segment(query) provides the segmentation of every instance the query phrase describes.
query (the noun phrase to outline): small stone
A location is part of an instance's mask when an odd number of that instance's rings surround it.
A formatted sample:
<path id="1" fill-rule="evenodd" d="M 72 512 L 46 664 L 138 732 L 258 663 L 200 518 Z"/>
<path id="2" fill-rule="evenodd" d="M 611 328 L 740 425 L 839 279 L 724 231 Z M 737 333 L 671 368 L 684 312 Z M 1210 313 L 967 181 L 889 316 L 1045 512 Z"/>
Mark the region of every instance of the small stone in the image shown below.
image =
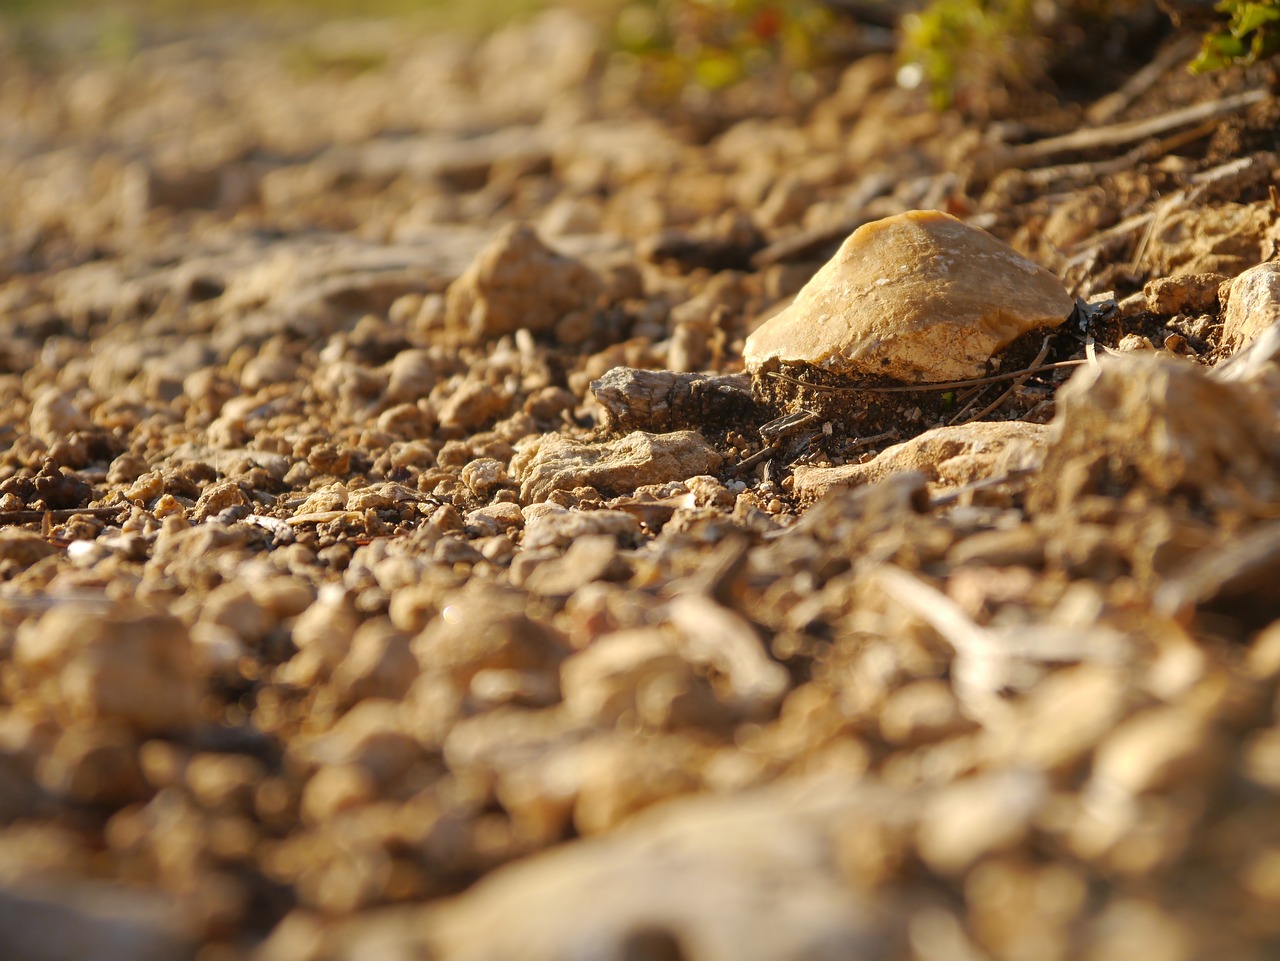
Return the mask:
<path id="1" fill-rule="evenodd" d="M 465 382 L 447 397 L 439 407 L 438 416 L 442 427 L 475 430 L 500 418 L 508 412 L 510 398 L 489 384 L 470 380 Z"/>
<path id="2" fill-rule="evenodd" d="M 501 462 L 493 458 L 478 458 L 468 463 L 462 470 L 460 478 L 465 486 L 475 495 L 481 497 L 488 497 L 507 480 L 505 468 Z"/>
<path id="3" fill-rule="evenodd" d="M 640 628 L 613 633 L 600 638 L 583 651 L 570 657 L 561 666 L 561 686 L 566 711 L 573 717 L 599 724 L 611 724 L 628 712 L 635 712 L 642 686 L 666 675 L 689 673 L 690 667 L 676 652 L 670 640 L 658 629 Z"/>
<path id="4" fill-rule="evenodd" d="M 341 483 L 333 483 L 322 487 L 310 495 L 296 510 L 296 514 L 301 515 L 316 513 L 324 513 L 343 510 L 347 508 L 349 493 L 345 485 Z"/>
<path id="5" fill-rule="evenodd" d="M 1036 813 L 1047 799 L 1048 785 L 1043 775 L 1028 771 L 1010 770 L 991 773 L 949 785 L 930 797 L 921 818 L 917 838 L 918 853 L 930 867 L 944 874 L 960 873 L 983 856 L 1014 846 L 1024 838 Z"/>
<path id="6" fill-rule="evenodd" d="M 86 430 L 92 426 L 88 417 L 76 404 L 72 396 L 54 387 L 45 391 L 38 396 L 32 406 L 29 421 L 31 433 L 49 445 L 77 431 Z"/>
<path id="7" fill-rule="evenodd" d="M 1144 286 L 1143 292 L 1149 312 L 1166 316 L 1184 313 L 1207 313 L 1217 308 L 1219 297 L 1219 288 L 1227 278 L 1218 273 L 1199 273 L 1156 278 L 1150 281 Z"/>
<path id="8" fill-rule="evenodd" d="M 525 501 L 541 501 L 557 490 L 570 491 L 588 485 L 607 495 L 622 495 L 644 485 L 684 480 L 694 476 L 714 473 L 722 464 L 722 457 L 697 432 L 683 430 L 662 434 L 653 434 L 637 431 L 605 444 L 591 444 L 554 434 L 544 435 L 521 449 L 512 460 L 512 472 L 521 483 L 521 498 Z"/>
<path id="9" fill-rule="evenodd" d="M 752 624 L 741 615 L 704 596 L 687 594 L 676 598 L 670 605 L 671 622 L 682 637 L 677 649 L 694 664 L 710 666 L 723 679 L 723 689 L 717 692 L 727 704 L 748 718 L 761 718 L 774 711 L 792 684 L 785 667 L 772 659 Z"/>
<path id="10" fill-rule="evenodd" d="M 29 567 L 45 557 L 58 553 L 58 548 L 48 542 L 37 533 L 20 530 L 7 530 L 0 533 L 0 567 L 10 567 L 22 569 Z"/>
<path id="11" fill-rule="evenodd" d="M 520 507 L 513 503 L 499 502 L 469 512 L 464 516 L 465 527 L 485 531 L 488 535 L 500 534 L 510 530 L 518 530 L 524 527 L 525 519 Z"/>
<path id="12" fill-rule="evenodd" d="M 576 538 L 562 557 L 548 561 L 534 569 L 523 585 L 528 591 L 545 596 L 568 596 L 584 585 L 599 580 L 615 580 L 626 576 L 627 566 L 619 559 L 617 539 L 607 533 Z"/>
<path id="13" fill-rule="evenodd" d="M 0 886 L 0 931 L 4 932 L 5 956 L 33 961 L 44 961 L 91 956 L 97 961 L 187 961 L 196 954 L 199 946 L 178 919 L 181 913 L 177 898 L 131 885 L 101 881 L 45 881 L 15 878 Z"/>
<path id="14" fill-rule="evenodd" d="M 1203 719 L 1184 709 L 1167 707 L 1150 709 L 1127 719 L 1097 750 L 1091 788 L 1135 796 L 1206 777 L 1224 756 L 1221 743 Z"/>
<path id="15" fill-rule="evenodd" d="M 1237 352 L 1254 340 L 1264 329 L 1280 321 L 1280 262 L 1271 261 L 1251 268 L 1219 288 L 1219 295 L 1224 302 L 1222 344 L 1228 352 Z"/>
<path id="16" fill-rule="evenodd" d="M 92 723 L 115 718 L 142 732 L 182 731 L 197 721 L 200 689 L 187 630 L 178 619 L 164 615 L 104 614 L 67 605 L 54 608 L 39 620 L 22 625 L 12 654 L 16 663 L 37 678 L 52 677 L 56 698 L 73 717 Z"/>
<path id="17" fill-rule="evenodd" d="M 202 493 L 194 508 L 193 517 L 196 523 L 201 523 L 231 507 L 246 506 L 250 503 L 235 481 L 228 480 L 212 484 Z"/>
<path id="18" fill-rule="evenodd" d="M 936 740 L 972 729 L 974 723 L 962 714 L 958 703 L 948 684 L 937 680 L 921 680 L 909 684 L 895 691 L 888 699 L 880 712 L 879 718 L 881 731 L 886 740 L 893 744 L 912 746 Z"/>
<path id="19" fill-rule="evenodd" d="M 837 253 L 800 292 L 792 305 L 767 321 L 747 339 L 743 358 L 754 373 L 769 361 L 811 365 L 839 375 L 884 376 L 912 384 L 982 376 L 991 357 L 1029 331 L 1059 326 L 1071 313 L 1075 303 L 1057 278 L 982 230 L 938 211 L 911 211 L 865 225 L 854 232 Z"/>
<path id="20" fill-rule="evenodd" d="M 1274 417 L 1243 384 L 1219 380 L 1197 364 L 1149 351 L 1112 358 L 1096 368 L 1082 368 L 1057 393 L 1055 416 L 1046 435 L 1043 463 L 1028 493 L 1028 507 L 1035 513 L 1057 506 L 1070 511 L 1082 496 L 1116 489 L 1162 497 L 1174 491 L 1200 498 L 1211 510 L 1237 509 L 1242 505 L 1270 503 L 1280 498 L 1280 458 Z"/>
<path id="21" fill-rule="evenodd" d="M 517 597 L 490 589 L 476 589 L 466 593 L 449 603 L 411 643 L 422 671 L 448 674 L 457 684 L 466 685 L 481 670 L 557 669 L 566 649 L 557 632 L 526 616 Z"/>
<path id="22" fill-rule="evenodd" d="M 528 552 L 546 547 L 567 547 L 581 538 L 605 535 L 616 541 L 632 542 L 640 536 L 640 526 L 636 518 L 627 512 L 614 510 L 595 510 L 591 511 L 560 511 L 543 514 L 528 521 L 525 530 L 523 546 Z"/>
<path id="23" fill-rule="evenodd" d="M 603 286 L 598 276 L 584 264 L 554 252 L 543 243 L 529 226 L 514 223 L 503 230 L 477 257 L 462 276 L 448 288 L 445 325 L 459 339 L 476 344 L 524 328 L 537 333 L 550 332 L 564 317 L 577 311 L 593 309 Z"/>
<path id="24" fill-rule="evenodd" d="M 138 761 L 138 744 L 128 730 L 117 724 L 96 724 L 92 725 L 74 725 L 63 732 L 52 753 L 41 760 L 38 771 L 40 785 L 52 794 L 80 804 L 120 806 L 144 798 L 148 792 Z"/>

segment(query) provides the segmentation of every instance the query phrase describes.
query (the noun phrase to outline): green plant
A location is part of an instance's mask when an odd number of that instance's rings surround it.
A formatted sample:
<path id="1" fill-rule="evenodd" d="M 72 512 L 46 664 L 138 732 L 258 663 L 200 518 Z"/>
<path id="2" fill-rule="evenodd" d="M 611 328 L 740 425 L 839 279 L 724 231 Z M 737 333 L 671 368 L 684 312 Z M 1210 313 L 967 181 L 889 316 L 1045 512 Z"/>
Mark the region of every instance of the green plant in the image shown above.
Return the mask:
<path id="1" fill-rule="evenodd" d="M 902 77 L 910 83 L 924 83 L 936 107 L 945 108 L 971 89 L 985 89 L 993 83 L 1024 80 L 1036 59 L 1040 35 L 1035 29 L 1035 6 L 1031 0 L 934 0 L 924 10 L 904 16 L 902 23 L 903 34 L 900 57 L 904 65 Z"/>
<path id="2" fill-rule="evenodd" d="M 1229 16 L 1228 22 L 1221 28 L 1205 33 L 1200 52 L 1191 68 L 1198 72 L 1221 68 L 1233 64 L 1250 64 L 1280 52 L 1280 0 L 1222 0 L 1214 9 Z"/>

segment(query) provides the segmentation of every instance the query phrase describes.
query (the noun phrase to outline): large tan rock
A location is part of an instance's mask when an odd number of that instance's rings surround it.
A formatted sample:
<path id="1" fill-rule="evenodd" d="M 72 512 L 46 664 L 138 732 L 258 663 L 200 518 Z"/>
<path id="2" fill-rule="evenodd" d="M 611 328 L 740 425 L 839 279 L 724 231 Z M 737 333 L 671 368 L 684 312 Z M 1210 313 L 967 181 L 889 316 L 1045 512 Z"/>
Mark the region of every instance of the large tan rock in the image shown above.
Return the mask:
<path id="1" fill-rule="evenodd" d="M 1055 276 L 984 231 L 939 211 L 911 211 L 867 224 L 855 231 L 836 254 L 799 293 L 792 305 L 763 324 L 747 340 L 743 354 L 749 369 L 756 370 L 769 361 L 811 365 L 850 376 L 882 375 L 913 384 L 981 376 L 990 357 L 1028 331 L 1059 326 L 1073 311 L 1073 299 Z"/>

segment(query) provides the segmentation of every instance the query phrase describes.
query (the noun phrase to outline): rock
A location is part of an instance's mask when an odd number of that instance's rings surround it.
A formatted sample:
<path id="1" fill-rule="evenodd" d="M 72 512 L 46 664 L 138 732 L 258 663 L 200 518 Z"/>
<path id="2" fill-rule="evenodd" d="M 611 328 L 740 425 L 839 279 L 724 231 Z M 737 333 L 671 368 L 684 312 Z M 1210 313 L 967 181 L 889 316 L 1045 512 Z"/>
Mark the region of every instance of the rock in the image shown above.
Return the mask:
<path id="1" fill-rule="evenodd" d="M 641 486 L 683 480 L 696 475 L 714 473 L 722 464 L 722 457 L 697 432 L 683 430 L 660 434 L 635 431 L 619 439 L 602 444 L 591 444 L 554 434 L 544 435 L 519 450 L 512 461 L 512 472 L 521 483 L 521 498 L 525 501 L 541 501 L 557 490 L 571 491 L 587 485 L 610 497 L 628 493 Z"/>
<path id="2" fill-rule="evenodd" d="M 568 596 L 585 584 L 599 580 L 607 581 L 625 577 L 628 569 L 619 557 L 617 539 L 609 534 L 597 534 L 575 538 L 563 556 L 540 564 L 524 582 L 523 586 L 533 593 L 548 596 Z"/>
<path id="3" fill-rule="evenodd" d="M 728 797 L 675 800 L 650 809 L 607 836 L 576 842 L 497 871 L 459 897 L 432 906 L 422 921 L 441 961 L 483 961 L 516 956 L 532 961 L 568 958 L 696 958 L 700 961 L 762 961 L 779 958 L 808 961 L 838 957 L 872 961 L 900 956 L 904 920 L 891 905 L 881 906 L 843 885 L 831 851 L 837 824 L 859 820 L 865 830 L 878 818 L 898 818 L 912 806 L 904 801 L 891 811 L 888 796 L 835 783 L 805 782 Z"/>
<path id="4" fill-rule="evenodd" d="M 50 687 L 49 694 L 73 717 L 90 724 L 113 718 L 140 732 L 182 731 L 197 722 L 200 693 L 188 632 L 180 620 L 166 615 L 139 614 L 120 611 L 104 614 L 69 605 L 55 607 L 37 621 L 25 623 L 14 646 L 14 660 L 32 679 L 33 686 Z"/>
<path id="5" fill-rule="evenodd" d="M 30 433 L 50 445 L 76 431 L 87 430 L 91 425 L 91 421 L 75 402 L 72 396 L 54 387 L 41 393 L 33 403 L 29 419 Z"/>
<path id="6" fill-rule="evenodd" d="M 754 410 L 749 378 L 740 374 L 717 375 L 711 374 L 645 370 L 616 366 L 589 386 L 604 411 L 604 426 L 611 432 L 639 430 L 662 431 L 699 427 L 710 422 L 732 418 L 748 419 Z"/>
<path id="7" fill-rule="evenodd" d="M 678 648 L 691 662 L 712 668 L 723 680 L 723 690 L 717 692 L 727 704 L 746 717 L 757 718 L 766 716 L 775 709 L 789 688 L 791 681 L 786 669 L 770 657 L 766 647 L 748 620 L 705 596 L 687 594 L 673 600 L 670 607 L 671 621 L 682 637 Z"/>
<path id="8" fill-rule="evenodd" d="M 557 511 L 540 514 L 528 520 L 522 544 L 527 551 L 548 547 L 565 548 L 581 538 L 606 535 L 617 541 L 632 542 L 640 536 L 640 526 L 636 518 L 626 512 L 614 510 L 593 510 L 589 511 Z"/>
<path id="9" fill-rule="evenodd" d="M 450 602 L 411 643 L 422 671 L 446 673 L 458 684 L 465 685 L 481 670 L 518 670 L 539 669 L 556 670 L 567 649 L 556 632 L 525 615 L 518 597 L 488 589 L 475 589 L 465 593 Z"/>
<path id="10" fill-rule="evenodd" d="M 467 430 L 475 430 L 507 414 L 511 399 L 487 383 L 468 380 L 461 384 L 458 389 L 448 394 L 437 410 L 442 427 Z"/>
<path id="11" fill-rule="evenodd" d="M 38 769 L 38 778 L 42 787 L 51 794 L 78 804 L 118 807 L 145 798 L 148 792 L 138 761 L 138 745 L 136 739 L 120 725 L 100 724 L 92 725 L 74 725 L 63 732 L 52 753 L 42 759 Z"/>
<path id="12" fill-rule="evenodd" d="M 1234 279 L 1222 285 L 1219 294 L 1224 304 L 1221 342 L 1224 349 L 1232 353 L 1239 351 L 1253 341 L 1266 328 L 1280 321 L 1280 262 L 1271 261 L 1249 269 Z"/>
<path id="13" fill-rule="evenodd" d="M 770 361 L 812 365 L 839 375 L 884 376 L 911 383 L 952 380 L 983 375 L 991 356 L 1027 332 L 1059 326 L 1071 313 L 1075 303 L 1057 278 L 983 231 L 939 211 L 912 211 L 861 226 L 801 291 L 791 306 L 768 320 L 747 338 L 743 357 L 753 373 Z"/>
<path id="14" fill-rule="evenodd" d="M 1208 784 L 1208 776 L 1224 759 L 1222 741 L 1202 718 L 1183 708 L 1163 707 L 1146 710 L 1124 721 L 1097 749 L 1090 788 L 1096 792 L 1134 796 L 1170 788 L 1181 783 L 1200 781 Z"/>
<path id="15" fill-rule="evenodd" d="M 963 715 L 949 684 L 936 680 L 919 680 L 893 691 L 879 712 L 880 731 L 885 740 L 892 744 L 913 746 L 946 737 L 972 729 L 975 724 Z"/>
<path id="16" fill-rule="evenodd" d="M 1043 775 L 1030 771 L 1009 770 L 990 773 L 944 787 L 927 799 L 917 832 L 917 844 L 920 855 L 928 866 L 943 874 L 961 873 L 981 857 L 1017 845 L 1027 834 L 1033 818 L 1048 799 L 1048 785 Z"/>
<path id="17" fill-rule="evenodd" d="M 834 489 L 878 482 L 893 475 L 915 470 L 940 487 L 958 486 L 1034 464 L 1040 459 L 1048 426 L 1019 421 L 1003 422 L 983 422 L 935 428 L 913 439 L 890 447 L 866 463 L 829 467 L 798 466 L 794 473 L 794 494 L 805 500 L 816 500 Z"/>
<path id="18" fill-rule="evenodd" d="M 1139 351 L 1078 371 L 1056 396 L 1057 411 L 1048 432 L 1042 469 L 1027 496 L 1032 511 L 1048 511 L 1056 504 L 1070 511 L 1082 496 L 1103 491 L 1145 491 L 1150 496 L 1162 496 L 1175 492 L 1196 496 L 1214 510 L 1273 503 L 1280 498 L 1280 429 L 1275 421 L 1274 404 L 1242 383 L 1224 382 L 1194 363 Z"/>
<path id="19" fill-rule="evenodd" d="M 1172 315 L 1182 313 L 1205 313 L 1214 310 L 1218 305 L 1220 285 L 1228 278 L 1216 273 L 1199 273 L 1155 278 L 1144 285 L 1143 292 L 1148 311 L 1161 315 Z"/>
<path id="20" fill-rule="evenodd" d="M 1152 276 L 1210 273 L 1234 276 L 1266 259 L 1274 242 L 1274 211 L 1264 202 L 1250 205 L 1234 203 L 1188 206 L 1173 211 L 1158 219 L 1149 241 L 1144 247 L 1145 255 L 1135 267 Z"/>
<path id="21" fill-rule="evenodd" d="M 580 311 L 593 312 L 602 289 L 600 278 L 585 265 L 548 249 L 530 227 L 516 223 L 504 229 L 448 289 L 445 320 L 447 329 L 460 340 L 477 344 L 523 328 L 538 333 L 549 332 L 568 315 Z"/>
<path id="22" fill-rule="evenodd" d="M 638 628 L 607 635 L 598 639 L 583 651 L 568 658 L 561 666 L 561 685 L 565 709 L 571 716 L 597 724 L 611 724 L 626 714 L 637 712 L 644 686 L 653 686 L 672 676 L 679 680 L 691 673 L 690 665 L 678 655 L 671 641 L 658 629 Z"/>
<path id="23" fill-rule="evenodd" d="M 7 567 L 22 569 L 29 567 L 45 557 L 58 553 L 58 548 L 36 533 L 19 529 L 0 531 L 0 567 Z"/>

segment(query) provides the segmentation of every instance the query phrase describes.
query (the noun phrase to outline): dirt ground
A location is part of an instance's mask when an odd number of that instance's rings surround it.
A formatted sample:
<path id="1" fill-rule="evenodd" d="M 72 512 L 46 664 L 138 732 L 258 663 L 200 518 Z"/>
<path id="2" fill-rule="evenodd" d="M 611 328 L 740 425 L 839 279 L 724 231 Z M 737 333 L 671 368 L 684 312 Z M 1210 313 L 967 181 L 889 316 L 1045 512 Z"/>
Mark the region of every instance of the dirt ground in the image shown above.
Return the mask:
<path id="1" fill-rule="evenodd" d="M 1280 110 L 1266 66 L 1191 77 L 1187 37 L 1159 28 L 997 118 L 931 110 L 923 91 L 903 88 L 882 28 L 855 25 L 856 50 L 790 86 L 773 79 L 656 108 L 596 23 L 559 10 L 471 41 L 396 22 L 223 19 L 148 28 L 128 56 L 111 56 L 79 20 L 0 36 L 0 957 L 31 961 L 337 961 L 343 959 L 722 961 L 797 959 L 1262 961 L 1280 953 Z M 971 383 L 940 387 L 842 379 L 806 366 L 744 370 L 744 339 L 782 309 L 859 225 L 914 209 L 942 209 L 992 233 L 1060 278 L 1077 306 L 1065 323 L 1016 342 Z"/>

